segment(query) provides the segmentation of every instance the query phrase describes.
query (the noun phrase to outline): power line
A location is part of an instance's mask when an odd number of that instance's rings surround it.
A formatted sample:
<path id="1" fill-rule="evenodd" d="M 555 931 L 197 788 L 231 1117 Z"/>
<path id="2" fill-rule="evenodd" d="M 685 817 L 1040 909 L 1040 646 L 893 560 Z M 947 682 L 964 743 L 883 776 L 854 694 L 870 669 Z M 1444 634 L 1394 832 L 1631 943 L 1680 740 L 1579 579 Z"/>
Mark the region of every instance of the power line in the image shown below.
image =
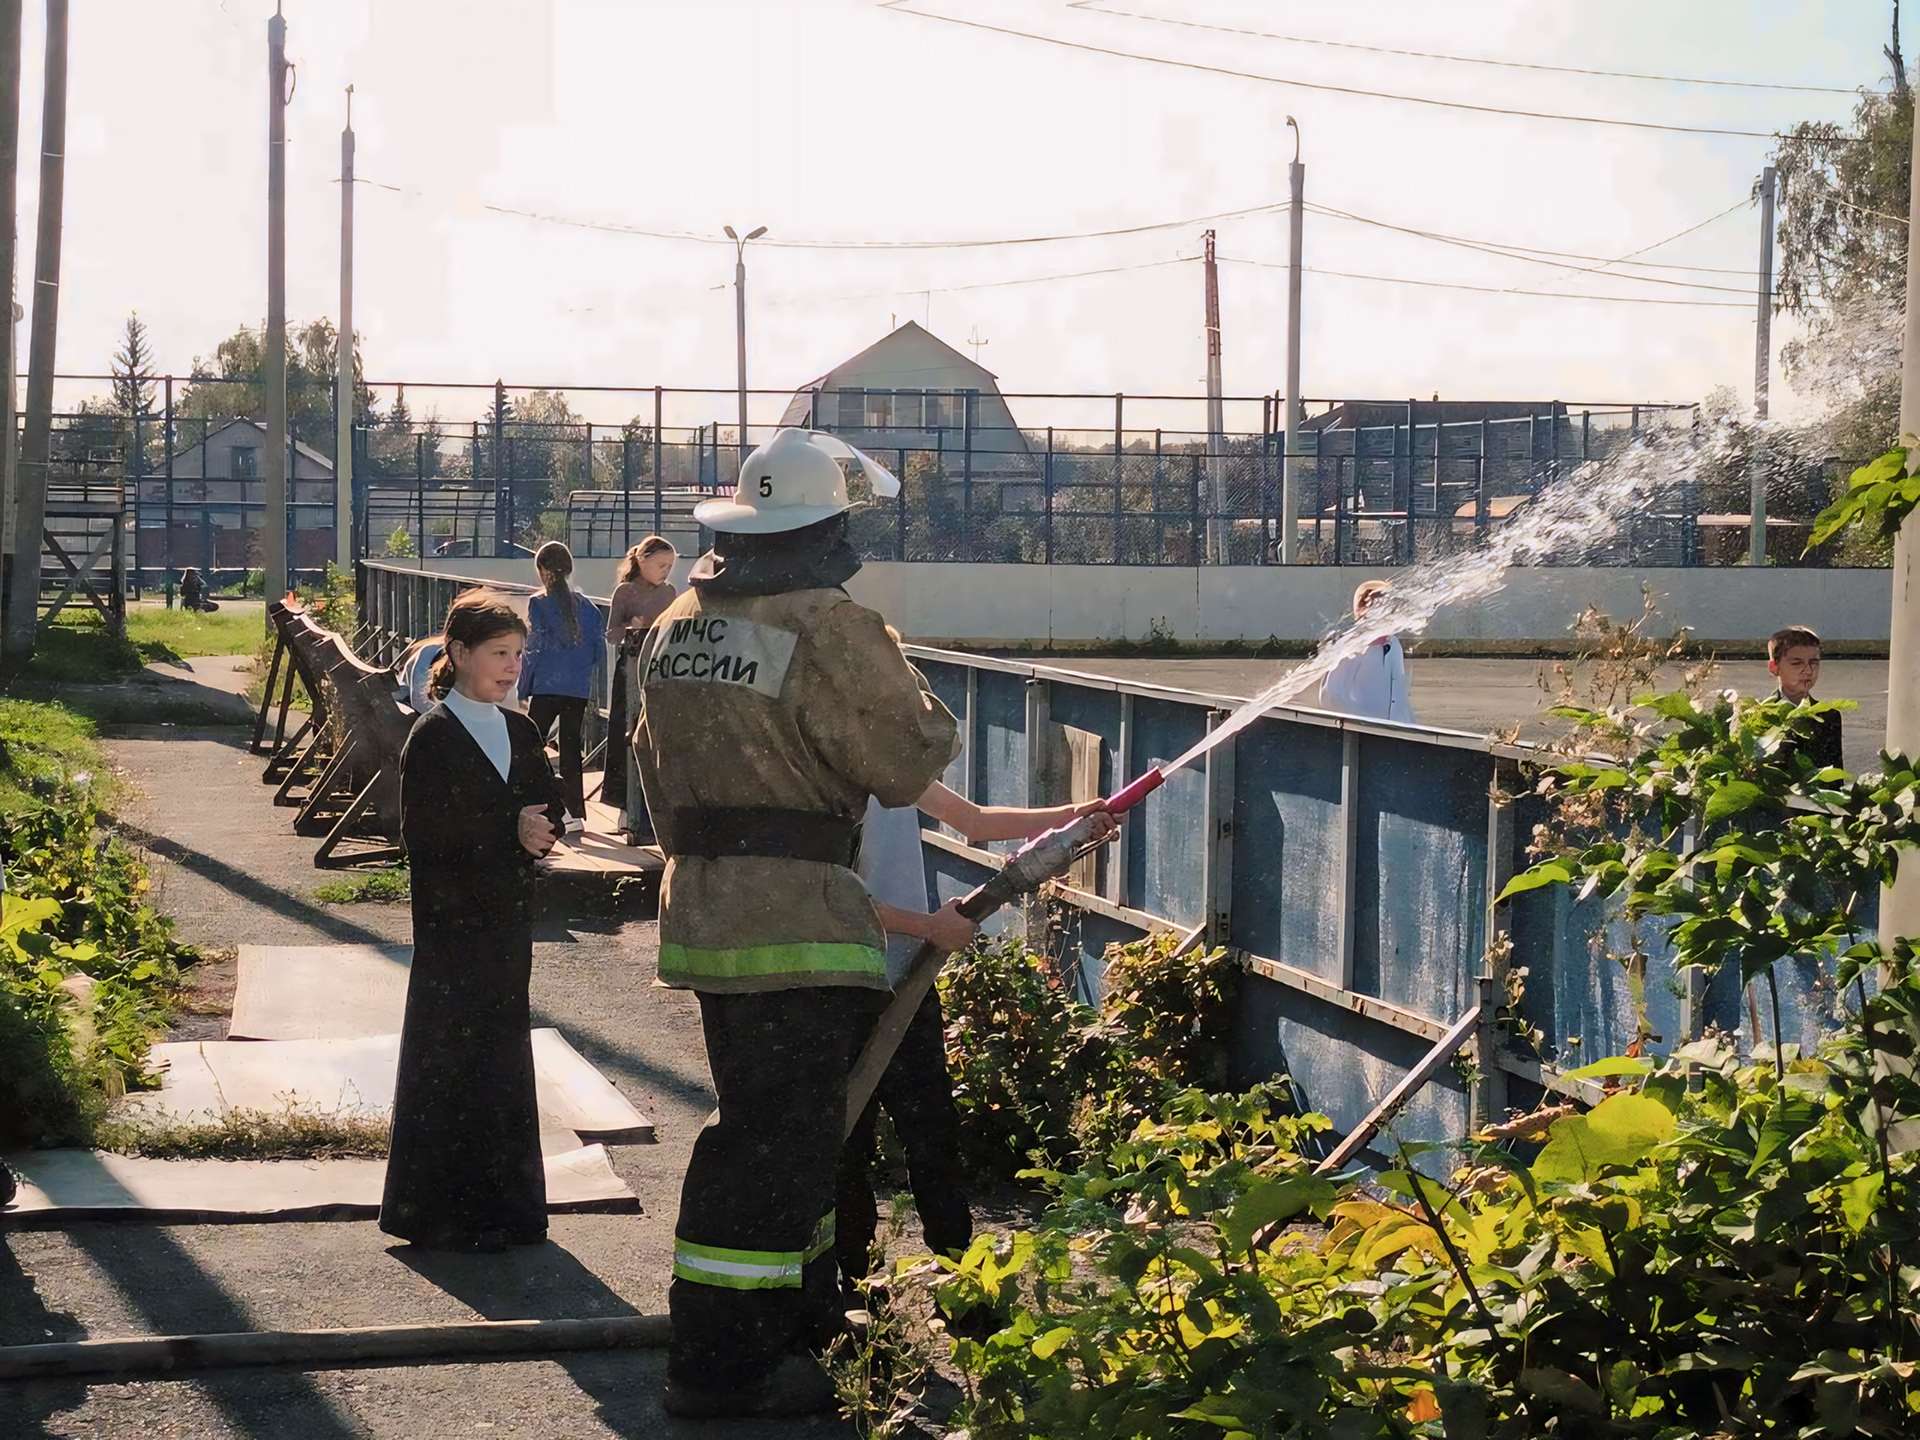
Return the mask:
<path id="1" fill-rule="evenodd" d="M 903 295 L 943 294 L 1030 285 L 1132 272 L 1197 262 L 1199 257 L 1182 255 L 1156 260 L 1074 271 L 945 286 L 909 286 L 887 289 L 778 299 L 772 302 L 775 306 L 822 303 L 844 300 L 879 298 Z"/>
<path id="2" fill-rule="evenodd" d="M 1749 269 L 1678 264 L 1671 262 L 1638 261 L 1630 258 L 1658 248 L 1747 206 L 1750 202 L 1745 198 L 1678 234 L 1618 257 L 1609 257 L 1463 236 L 1397 224 L 1309 202 L 1307 209 L 1311 212 L 1444 243 L 1486 250 L 1520 260 L 1533 256 L 1550 256 L 1562 259 L 1603 262 L 1607 264 L 1753 277 L 1758 272 Z"/>
<path id="3" fill-rule="evenodd" d="M 1751 201 L 1742 199 L 1709 217 L 1649 245 L 1640 248 L 1614 260 L 1604 262 L 1594 267 L 1592 273 L 1599 273 L 1608 269 L 1610 265 L 1629 262 L 1635 257 L 1656 250 L 1694 233 L 1747 206 Z M 1758 279 L 1758 271 L 1753 271 L 1754 278 Z"/>
<path id="4" fill-rule="evenodd" d="M 1077 51 L 1225 77 L 1324 92 L 1484 114 L 1671 133 L 1781 141 L 1790 138 L 1781 132 L 1702 126 L 1494 106 L 1278 76 L 1123 50 L 959 17 L 903 8 L 906 0 L 884 0 L 880 7 L 890 13 L 993 33 Z M 1859 137 L 1837 137 L 1832 143 L 1859 143 Z"/>
<path id="5" fill-rule="evenodd" d="M 1682 76 L 1656 73 L 1621 71 L 1425 51 L 1273 32 L 1113 9 L 1085 0 L 1071 0 L 1069 8 L 1110 16 L 1210 32 L 1378 54 L 1541 72 L 1701 86 L 1855 96 L 1856 88 Z"/>
<path id="6" fill-rule="evenodd" d="M 1622 262 L 1615 259 L 1599 256 L 1581 256 L 1576 258 L 1604 262 L 1597 266 L 1574 265 L 1564 260 L 1547 259 L 1543 254 L 1519 253 L 1491 242 L 1479 242 L 1371 219 L 1327 207 L 1310 204 L 1307 208 L 1313 213 L 1355 222 L 1492 256 L 1583 274 L 1603 273 L 1606 266 Z M 1636 283 L 1736 294 L 1748 294 L 1748 288 L 1674 279 L 1660 276 L 1619 275 L 1612 277 Z"/>
<path id="7" fill-rule="evenodd" d="M 942 240 L 882 240 L 850 241 L 764 237 L 754 242 L 757 247 L 837 251 L 904 251 L 1014 247 L 1069 241 L 1115 238 L 1190 227 L 1218 221 L 1287 212 L 1288 202 L 1276 202 L 1198 216 L 1085 231 L 1034 235 Z M 485 212 L 571 228 L 651 239 L 725 246 L 734 243 L 719 236 L 690 231 L 654 229 L 620 222 L 602 221 L 475 200 L 465 205 Z M 356 177 L 356 183 L 424 199 L 442 199 L 426 191 Z"/>
<path id="8" fill-rule="evenodd" d="M 1304 273 L 1355 280 L 1491 294 L 1579 301 L 1747 310 L 1752 308 L 1750 303 L 1642 297 L 1577 294 L 1438 281 L 1327 269 L 1303 265 Z M 1288 269 L 1286 263 L 1221 257 L 1229 263 L 1279 270 Z"/>

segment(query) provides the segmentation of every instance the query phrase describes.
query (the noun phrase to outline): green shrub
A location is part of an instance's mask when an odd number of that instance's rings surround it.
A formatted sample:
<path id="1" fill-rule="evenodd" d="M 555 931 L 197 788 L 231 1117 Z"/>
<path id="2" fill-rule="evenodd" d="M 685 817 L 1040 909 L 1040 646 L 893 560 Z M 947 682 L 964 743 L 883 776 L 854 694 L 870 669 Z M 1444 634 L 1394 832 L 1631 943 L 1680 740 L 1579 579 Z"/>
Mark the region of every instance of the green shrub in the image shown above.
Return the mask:
<path id="1" fill-rule="evenodd" d="M 1110 947 L 1104 964 L 1099 1021 L 1084 1043 L 1101 1052 L 1097 1063 L 1086 1063 L 1086 1072 L 1097 1078 L 1098 1089 L 1082 1097 L 1074 1116 L 1073 1129 L 1081 1154 L 1100 1154 L 1160 1113 L 1172 1096 L 1184 1090 L 1224 1091 L 1229 1079 L 1229 1037 L 1240 971 L 1225 949 L 1192 948 L 1180 954 L 1181 935 L 1164 931 L 1139 942 Z"/>
<path id="2" fill-rule="evenodd" d="M 1082 1068 L 1082 1038 L 1098 1017 L 1074 997 L 1053 964 L 1016 941 L 983 941 L 949 960 L 940 977 L 940 991 L 946 1020 L 948 1056 L 961 1123 L 963 1154 L 969 1169 L 985 1177 L 1008 1178 L 1037 1158 L 1044 1163 L 1067 1163 L 1074 1152 L 1071 1125 L 1075 1104 L 1090 1089 Z"/>
<path id="3" fill-rule="evenodd" d="M 98 833 L 99 816 L 90 792 L 76 788 L 58 791 L 51 800 L 0 819 L 7 854 L 6 941 L 0 945 L 0 1012 L 0 1094 L 17 1093 L 41 1097 L 17 1109 L 0 1108 L 0 1143 L 85 1143 L 107 1100 L 148 1082 L 145 1066 L 150 1040 L 167 1020 L 181 962 L 193 955 L 173 939 L 171 922 L 152 909 L 146 868 L 122 840 Z M 92 981 L 84 1002 L 61 989 L 62 982 L 83 974 Z"/>
<path id="4" fill-rule="evenodd" d="M 1170 933 L 1108 948 L 1099 1008 L 1080 1002 L 1056 963 L 1013 940 L 984 941 L 948 962 L 940 978 L 950 1064 L 962 1123 L 963 1150 L 969 1167 L 984 1178 L 1007 1179 L 1028 1164 L 1069 1165 L 1084 1153 L 1101 1151 L 1157 1112 L 1175 1092 L 1192 1087 L 1219 1089 L 1226 1083 L 1227 1035 L 1238 968 L 1223 949 L 1177 953 L 1179 937 Z"/>

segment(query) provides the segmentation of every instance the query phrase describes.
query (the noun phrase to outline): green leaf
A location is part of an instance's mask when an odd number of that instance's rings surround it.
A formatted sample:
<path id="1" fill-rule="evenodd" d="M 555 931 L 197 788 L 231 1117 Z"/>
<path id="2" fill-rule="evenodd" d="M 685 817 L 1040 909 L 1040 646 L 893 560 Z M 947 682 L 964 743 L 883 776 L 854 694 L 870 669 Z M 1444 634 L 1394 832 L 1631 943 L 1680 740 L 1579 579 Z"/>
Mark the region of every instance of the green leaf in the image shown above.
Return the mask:
<path id="1" fill-rule="evenodd" d="M 1064 1324 L 1048 1331 L 1033 1342 L 1031 1349 L 1034 1356 L 1041 1359 L 1051 1358 L 1057 1351 L 1073 1337 L 1073 1328 Z"/>
<path id="2" fill-rule="evenodd" d="M 1511 878 L 1496 899 L 1496 903 L 1501 903 L 1513 896 L 1554 884 L 1568 884 L 1573 876 L 1565 863 L 1547 860 Z"/>
<path id="3" fill-rule="evenodd" d="M 1562 1078 L 1569 1080 L 1588 1080 L 1620 1075 L 1642 1076 L 1651 1073 L 1655 1067 L 1651 1060 L 1622 1056 L 1615 1056 L 1602 1059 L 1564 1074 Z"/>
<path id="4" fill-rule="evenodd" d="M 1221 1223 L 1221 1235 L 1232 1252 L 1245 1252 L 1254 1235 L 1277 1223 L 1285 1222 L 1310 1209 L 1322 1208 L 1333 1200 L 1337 1190 L 1330 1180 L 1304 1173 L 1260 1181 L 1248 1189 Z"/>
<path id="5" fill-rule="evenodd" d="M 1707 800 L 1704 815 L 1706 822 L 1713 823 L 1722 820 L 1751 808 L 1765 798 L 1765 792 L 1753 782 L 1741 780 L 1729 780 L 1716 787 Z"/>
<path id="6" fill-rule="evenodd" d="M 1654 712 L 1662 717 L 1689 723 L 1696 722 L 1702 717 L 1691 696 L 1682 691 L 1637 696 L 1635 703 Z"/>
<path id="7" fill-rule="evenodd" d="M 1665 1106 L 1647 1096 L 1623 1093 L 1611 1096 L 1587 1115 L 1566 1117 L 1552 1124 L 1548 1143 L 1534 1162 L 1532 1172 L 1536 1180 L 1578 1183 L 1594 1178 L 1603 1167 L 1633 1165 L 1675 1133 L 1676 1119 Z"/>
<path id="8" fill-rule="evenodd" d="M 1869 1175 L 1861 1175 L 1857 1181 L 1851 1181 L 1839 1189 L 1839 1209 L 1847 1219 L 1847 1229 L 1857 1235 L 1866 1228 L 1866 1222 L 1874 1217 L 1874 1210 L 1880 1201 L 1880 1186 L 1883 1182 L 1879 1170 Z"/>

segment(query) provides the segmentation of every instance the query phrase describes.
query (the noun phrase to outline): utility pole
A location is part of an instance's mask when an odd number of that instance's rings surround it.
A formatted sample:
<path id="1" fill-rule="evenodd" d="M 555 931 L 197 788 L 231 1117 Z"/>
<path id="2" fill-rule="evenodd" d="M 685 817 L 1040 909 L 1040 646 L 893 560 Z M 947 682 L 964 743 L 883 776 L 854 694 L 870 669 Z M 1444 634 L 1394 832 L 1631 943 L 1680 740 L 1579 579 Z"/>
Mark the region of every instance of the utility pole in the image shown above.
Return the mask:
<path id="1" fill-rule="evenodd" d="M 1282 461 L 1281 530 L 1281 563 L 1296 563 L 1299 510 L 1299 466 L 1297 457 L 1303 430 L 1300 370 L 1304 199 L 1304 168 L 1300 156 L 1300 129 L 1294 117 L 1288 116 L 1285 124 L 1294 131 L 1295 155 L 1290 167 L 1290 200 L 1289 217 L 1290 243 L 1286 369 L 1287 409 Z"/>
<path id="2" fill-rule="evenodd" d="M 1209 229 L 1203 234 L 1204 262 L 1209 504 L 1210 513 L 1207 530 L 1209 562 L 1222 565 L 1227 559 L 1223 441 L 1223 413 L 1221 359 L 1221 332 L 1215 230 Z"/>
<path id="3" fill-rule="evenodd" d="M 263 593 L 270 604 L 288 590 L 287 509 L 288 504 L 285 275 L 285 110 L 287 99 L 286 23 L 277 5 L 276 14 L 268 19 L 269 119 L 267 273 L 268 303 L 262 362 L 268 432 L 262 469 L 264 502 L 262 522 Z"/>
<path id="4" fill-rule="evenodd" d="M 16 450 L 18 409 L 16 363 L 17 178 L 21 63 L 22 0 L 0 0 L 0 273 L 4 273 L 7 293 L 0 307 L 0 345 L 4 346 L 5 385 L 4 389 L 5 423 L 0 426 L 0 553 L 12 555 L 16 497 Z"/>
<path id="5" fill-rule="evenodd" d="M 1910 513 L 1896 534 L 1891 573 L 1891 609 L 1887 671 L 1888 697 L 1885 749 L 1893 754 L 1920 755 L 1920 553 L 1920 530 Z M 1920 428 L 1920 245 L 1909 246 L 1906 276 L 1906 304 L 1899 431 L 1906 436 Z M 1920 866 L 1900 864 L 1895 883 L 1880 893 L 1879 936 L 1887 946 L 1897 936 L 1920 937 Z M 1920 182 L 1910 189 L 1909 225 L 1920 226 Z M 1908 472 L 1920 470 L 1920 450 L 1908 452 Z M 1915 129 L 1912 158 L 1920 164 L 1920 128 Z"/>
<path id="6" fill-rule="evenodd" d="M 352 85 L 347 86 L 346 123 L 341 136 L 341 210 L 339 332 L 337 346 L 335 469 L 335 562 L 340 571 L 349 571 L 353 564 L 354 469 L 353 442 L 356 415 L 354 373 L 354 339 L 352 303 L 353 269 L 354 137 L 351 121 Z"/>
<path id="7" fill-rule="evenodd" d="M 743 238 L 736 233 L 731 225 L 723 226 L 724 234 L 736 244 L 736 270 L 735 277 L 736 303 L 738 418 L 738 438 L 739 460 L 743 466 L 751 450 L 748 439 L 748 419 L 746 345 L 746 270 L 744 264 L 744 248 L 747 243 L 767 234 L 767 226 L 757 227 Z"/>
<path id="8" fill-rule="evenodd" d="M 1757 421 L 1768 419 L 1770 382 L 1770 334 L 1776 181 L 1776 168 L 1770 165 L 1764 168 L 1760 183 L 1761 237 L 1757 289 L 1754 412 Z M 1765 440 L 1762 436 L 1749 460 L 1750 513 L 1749 565 L 1757 566 L 1767 564 Z"/>
<path id="9" fill-rule="evenodd" d="M 977 366 L 980 362 L 980 352 L 991 341 L 987 338 L 979 335 L 977 324 L 970 326 L 969 336 L 965 342 L 974 351 L 973 358 Z"/>
<path id="10" fill-rule="evenodd" d="M 49 462 L 53 378 L 56 348 L 63 210 L 68 52 L 68 0 L 48 0 L 46 16 L 45 68 L 39 198 L 25 430 L 16 474 L 17 498 L 14 563 L 9 579 L 9 609 L 5 639 L 10 664 L 23 663 L 32 656 L 36 636 Z"/>

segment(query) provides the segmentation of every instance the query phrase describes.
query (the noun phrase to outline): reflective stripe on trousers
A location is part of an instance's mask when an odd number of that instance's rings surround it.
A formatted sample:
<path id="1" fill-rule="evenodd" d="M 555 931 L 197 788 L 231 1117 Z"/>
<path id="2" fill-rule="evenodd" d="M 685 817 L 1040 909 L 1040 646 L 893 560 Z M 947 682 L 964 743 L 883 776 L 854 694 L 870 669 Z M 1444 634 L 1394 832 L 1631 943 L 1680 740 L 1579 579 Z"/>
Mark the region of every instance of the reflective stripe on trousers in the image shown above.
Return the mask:
<path id="1" fill-rule="evenodd" d="M 819 1222 L 806 1250 L 790 1252 L 743 1250 L 697 1244 L 676 1236 L 673 1273 L 676 1277 L 694 1283 L 741 1290 L 801 1288 L 804 1267 L 833 1246 L 835 1235 L 835 1213 L 830 1210 Z"/>

